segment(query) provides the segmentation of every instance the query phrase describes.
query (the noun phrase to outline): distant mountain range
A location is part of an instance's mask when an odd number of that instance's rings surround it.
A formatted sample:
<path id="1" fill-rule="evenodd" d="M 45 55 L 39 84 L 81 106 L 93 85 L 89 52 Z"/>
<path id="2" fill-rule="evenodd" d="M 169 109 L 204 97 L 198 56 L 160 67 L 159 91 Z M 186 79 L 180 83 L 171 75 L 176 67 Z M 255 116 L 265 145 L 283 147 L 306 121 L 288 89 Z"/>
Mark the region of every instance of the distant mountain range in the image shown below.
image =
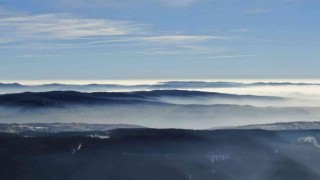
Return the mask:
<path id="1" fill-rule="evenodd" d="M 128 128 L 132 129 L 137 128 L 146 128 L 142 126 L 123 124 L 96 124 L 74 123 L 28 123 L 22 124 L 12 123 L 10 124 L 0 124 L 0 132 L 11 133 L 29 132 L 45 132 L 49 133 L 66 132 L 72 132 L 93 131 L 105 131 L 115 129 L 124 129 Z"/>
<path id="2" fill-rule="evenodd" d="M 263 82 L 249 83 L 227 82 L 215 82 L 193 81 L 169 81 L 167 82 L 162 82 L 154 84 L 129 85 L 107 84 L 91 84 L 83 85 L 61 84 L 55 83 L 51 84 L 35 85 L 24 85 L 16 83 L 0 83 L 0 93 L 16 93 L 30 91 L 42 92 L 47 91 L 78 91 L 85 92 L 108 91 L 131 91 L 146 90 L 169 89 L 190 89 L 213 88 L 222 88 L 243 87 L 266 86 L 320 86 L 320 83 L 302 83 L 280 82 L 282 83 L 274 82 Z"/>
<path id="3" fill-rule="evenodd" d="M 265 106 L 269 104 L 275 104 L 286 103 L 289 99 L 278 97 L 226 94 L 196 91 L 174 90 L 157 90 L 153 91 L 115 92 L 103 92 L 87 93 L 71 91 L 30 92 L 0 95 L 0 123 L 31 123 L 35 122 L 48 123 L 56 122 L 69 123 L 73 122 L 82 123 L 115 124 L 134 124 L 154 128 L 172 128 L 195 129 L 206 129 L 210 127 L 225 126 L 243 124 L 260 124 L 269 122 L 284 121 L 320 121 L 319 108 L 315 107 L 279 107 Z M 252 104 L 262 104 L 263 106 L 253 106 Z M 208 104 L 199 104 L 204 102 Z"/>
<path id="4" fill-rule="evenodd" d="M 78 132 L 105 131 L 117 129 L 134 129 L 147 128 L 142 126 L 125 124 L 99 124 L 77 123 L 9 123 L 2 123 L 0 126 L 0 133 L 10 133 L 33 132 L 43 132 L 47 133 L 70 132 Z M 238 129 L 249 130 L 258 129 L 272 131 L 282 131 L 286 130 L 290 131 L 303 130 L 320 130 L 320 122 L 304 122 L 299 122 L 274 123 L 270 124 L 250 125 L 231 127 L 225 127 L 211 128 L 210 130 L 234 129 Z"/>
<path id="5" fill-rule="evenodd" d="M 225 100 L 234 101 L 246 100 L 247 101 L 278 101 L 278 102 L 287 100 L 285 98 L 269 96 L 262 96 L 242 95 L 228 94 L 208 92 L 194 91 L 178 90 L 156 90 L 152 91 L 146 91 L 124 92 L 105 92 L 85 93 L 73 91 L 62 91 L 40 92 L 31 92 L 8 94 L 0 95 L 0 105 L 5 106 L 35 107 L 60 107 L 66 105 L 84 105 L 111 104 L 142 104 L 140 103 L 159 104 L 170 103 L 170 101 L 166 101 L 161 98 L 177 98 L 181 100 L 189 99 L 190 101 L 195 100 L 198 98 L 203 98 L 200 100 L 206 100 L 206 98 L 212 100 L 218 99 L 221 101 Z"/>
<path id="6" fill-rule="evenodd" d="M 320 121 L 318 122 L 286 122 L 280 123 L 266 124 L 254 125 L 250 125 L 234 127 L 234 129 L 254 129 L 273 130 L 320 130 Z"/>

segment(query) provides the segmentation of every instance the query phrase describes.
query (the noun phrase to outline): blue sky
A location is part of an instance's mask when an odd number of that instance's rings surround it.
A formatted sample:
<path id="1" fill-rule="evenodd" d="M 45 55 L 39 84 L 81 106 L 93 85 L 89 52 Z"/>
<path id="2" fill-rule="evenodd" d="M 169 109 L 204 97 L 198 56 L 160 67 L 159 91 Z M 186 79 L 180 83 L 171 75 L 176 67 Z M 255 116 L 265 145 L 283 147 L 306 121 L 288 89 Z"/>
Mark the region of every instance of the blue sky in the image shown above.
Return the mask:
<path id="1" fill-rule="evenodd" d="M 314 0 L 138 0 L 0 0 L 0 79 L 7 80 L 58 79 L 183 79 L 258 78 L 320 78 L 320 1 Z"/>

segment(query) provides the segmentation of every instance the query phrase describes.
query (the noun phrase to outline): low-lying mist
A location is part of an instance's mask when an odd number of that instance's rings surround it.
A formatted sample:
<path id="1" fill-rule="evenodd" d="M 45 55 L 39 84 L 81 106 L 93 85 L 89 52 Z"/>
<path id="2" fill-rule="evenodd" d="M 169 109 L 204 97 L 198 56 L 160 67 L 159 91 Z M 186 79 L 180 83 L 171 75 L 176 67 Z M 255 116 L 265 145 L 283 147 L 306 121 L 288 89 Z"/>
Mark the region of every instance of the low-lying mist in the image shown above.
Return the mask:
<path id="1" fill-rule="evenodd" d="M 184 97 L 180 96 L 176 97 L 169 97 L 163 96 L 159 99 L 167 103 L 180 104 L 200 104 L 204 105 L 219 104 L 251 105 L 261 107 L 275 106 L 276 107 L 298 107 L 303 106 L 320 107 L 320 84 L 314 83 L 292 83 L 288 82 L 284 83 L 270 82 L 257 82 L 253 83 L 235 82 L 181 82 L 177 82 L 166 82 L 151 84 L 132 85 L 104 84 L 71 85 L 69 84 L 55 84 L 33 85 L 9 84 L 0 84 L 0 94 L 5 94 L 29 92 L 65 91 L 92 92 L 127 92 L 142 91 L 165 90 L 178 90 L 191 91 L 212 92 L 228 94 L 263 96 L 270 96 L 287 98 L 287 101 L 268 101 L 241 99 L 232 100 L 224 98 L 212 98 L 195 96 L 189 97 Z"/>
<path id="2" fill-rule="evenodd" d="M 87 123 L 118 124 L 127 124 L 138 125 L 155 128 L 170 128 L 203 129 L 225 126 L 238 126 L 252 124 L 261 124 L 279 122 L 308 121 L 320 121 L 320 84 L 282 83 L 250 83 L 252 84 L 217 82 L 168 82 L 160 84 L 127 86 L 123 85 L 73 85 L 53 84 L 34 86 L 25 86 L 17 84 L 1 84 L 0 93 L 11 93 L 4 95 L 0 95 L 0 123 L 33 123 L 37 122 L 44 123 L 61 122 L 66 123 L 70 122 Z M 26 90 L 34 91 L 59 90 L 55 92 L 11 94 Z M 77 90 L 80 92 L 72 91 L 62 91 L 65 90 Z M 99 93 L 88 93 L 95 91 Z"/>
<path id="3" fill-rule="evenodd" d="M 81 123 L 119 124 L 126 124 L 139 125 L 154 128 L 172 128 L 195 129 L 205 129 L 213 127 L 228 126 L 235 126 L 251 124 L 259 124 L 279 122 L 304 121 L 320 121 L 320 108 L 302 108 L 260 107 L 231 105 L 162 105 L 140 104 L 134 105 L 81 105 L 61 107 L 39 108 L 28 108 L 0 107 L 0 123 L 30 123 L 39 122 L 44 123 L 61 122 L 68 123 L 72 122 Z"/>
<path id="4" fill-rule="evenodd" d="M 237 99 L 219 98 L 202 97 L 198 96 L 192 97 L 172 97 L 164 96 L 160 98 L 158 98 L 159 101 L 171 104 L 188 105 L 214 105 L 219 104 L 240 105 L 248 105 L 258 107 L 319 107 L 320 105 L 320 99 L 310 99 L 302 97 L 298 97 L 292 98 L 294 97 L 279 99 L 251 99 L 241 98 Z"/>

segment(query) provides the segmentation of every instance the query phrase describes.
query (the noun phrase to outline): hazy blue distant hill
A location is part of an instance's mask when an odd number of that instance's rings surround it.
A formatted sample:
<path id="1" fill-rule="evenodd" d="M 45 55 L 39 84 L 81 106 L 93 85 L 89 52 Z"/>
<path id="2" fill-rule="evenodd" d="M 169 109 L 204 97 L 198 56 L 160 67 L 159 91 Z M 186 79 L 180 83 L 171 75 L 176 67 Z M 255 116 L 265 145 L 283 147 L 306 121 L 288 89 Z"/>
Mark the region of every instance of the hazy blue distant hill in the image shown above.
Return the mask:
<path id="1" fill-rule="evenodd" d="M 318 122 L 304 122 L 300 121 L 302 122 L 284 122 L 269 124 L 264 124 L 250 125 L 234 127 L 234 128 L 239 129 L 255 129 L 274 130 L 320 130 L 320 121 Z"/>
<path id="2" fill-rule="evenodd" d="M 226 94 L 196 91 L 174 90 L 156 90 L 154 91 L 112 92 L 101 92 L 87 93 L 71 91 L 30 92 L 0 95 L 0 123 L 31 123 L 35 122 L 50 123 L 56 122 L 69 123 L 73 122 L 82 123 L 115 124 L 134 124 L 149 127 L 162 128 L 206 129 L 212 127 L 248 124 L 261 124 L 270 122 L 289 121 L 320 121 L 319 107 L 274 107 L 265 105 L 272 104 L 286 103 L 288 99 L 277 97 Z M 254 106 L 250 104 L 263 105 L 261 106 Z"/>
<path id="3" fill-rule="evenodd" d="M 85 131 L 104 131 L 121 128 L 121 129 L 126 128 L 146 128 L 141 126 L 136 125 L 120 124 L 104 124 L 72 123 L 30 123 L 20 124 L 14 123 L 12 124 L 0 124 L 0 132 L 7 133 L 17 133 L 29 131 L 38 132 L 48 132 L 48 133 L 52 132 L 56 133 L 57 132 L 71 132 L 76 131 L 80 132 Z"/>
<path id="4" fill-rule="evenodd" d="M 217 98 L 236 99 L 234 100 L 241 99 L 246 99 L 251 100 L 249 99 L 266 100 L 285 100 L 286 98 L 270 96 L 264 96 L 244 95 L 240 95 L 221 93 L 211 92 L 197 91 L 177 90 L 155 90 L 153 91 L 141 91 L 133 92 L 133 94 L 142 95 L 140 96 L 149 97 L 157 97 L 161 96 L 178 97 L 202 97 Z"/>
<path id="5" fill-rule="evenodd" d="M 218 93 L 195 91 L 175 90 L 157 90 L 153 91 L 148 91 L 126 92 L 105 92 L 85 93 L 73 91 L 62 91 L 40 92 L 31 92 L 8 94 L 0 95 L 0 105 L 11 106 L 41 107 L 60 106 L 64 105 L 77 104 L 81 105 L 84 104 L 115 104 L 120 103 L 124 104 L 133 103 L 141 103 L 145 102 L 152 103 L 165 103 L 158 98 L 165 97 L 188 98 L 218 98 L 222 100 L 241 100 L 281 101 L 285 100 L 285 98 L 277 97 L 243 95 L 239 95 Z"/>
<path id="6" fill-rule="evenodd" d="M 27 87 L 18 83 L 0 83 L 0 87 L 3 88 L 20 88 Z"/>
<path id="7" fill-rule="evenodd" d="M 153 85 L 154 87 L 161 88 L 215 88 L 236 87 L 243 86 L 247 85 L 245 83 L 231 82 L 213 82 L 195 81 L 167 81 L 169 82 L 164 82 L 157 84 Z"/>
<path id="8" fill-rule="evenodd" d="M 77 105 L 92 104 L 90 105 L 97 104 L 114 104 L 121 103 L 125 104 L 132 103 L 141 103 L 145 101 L 143 96 L 138 98 L 134 95 L 127 94 L 123 93 L 122 94 L 114 93 L 84 93 L 73 91 L 53 91 L 51 92 L 28 92 L 16 94 L 10 94 L 0 95 L 0 105 L 11 106 L 34 107 L 55 107 L 67 105 Z"/>
<path id="9" fill-rule="evenodd" d="M 281 82 L 260 82 L 250 83 L 228 82 L 224 82 L 220 81 L 216 82 L 194 81 L 169 81 L 167 82 L 161 82 L 153 84 L 130 85 L 108 84 L 90 84 L 84 85 L 62 84 L 57 83 L 38 85 L 23 85 L 16 83 L 0 83 L 0 93 L 19 93 L 29 91 L 37 92 L 54 91 L 76 91 L 85 92 L 108 91 L 131 91 L 152 90 L 156 90 L 161 89 L 161 90 L 184 89 L 194 89 L 217 88 L 228 88 L 243 87 L 276 86 L 274 87 L 283 86 L 320 86 L 320 83 L 303 83 Z"/>

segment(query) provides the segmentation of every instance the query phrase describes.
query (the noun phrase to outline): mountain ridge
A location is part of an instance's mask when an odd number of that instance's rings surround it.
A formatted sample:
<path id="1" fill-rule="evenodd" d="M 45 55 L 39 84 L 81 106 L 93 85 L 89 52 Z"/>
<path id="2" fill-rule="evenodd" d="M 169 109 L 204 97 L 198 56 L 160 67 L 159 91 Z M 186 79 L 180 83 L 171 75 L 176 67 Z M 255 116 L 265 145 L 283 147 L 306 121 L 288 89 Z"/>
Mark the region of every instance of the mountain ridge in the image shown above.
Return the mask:
<path id="1" fill-rule="evenodd" d="M 320 130 L 320 121 L 314 121 L 310 122 L 306 121 L 297 121 L 293 122 L 281 122 L 273 123 L 261 124 L 257 124 L 238 126 L 232 126 L 224 127 L 210 128 L 211 130 L 220 129 L 241 129 L 246 130 L 255 129 L 268 130 L 272 131 L 287 130 Z"/>
<path id="2" fill-rule="evenodd" d="M 217 81 L 212 82 L 200 81 L 167 81 L 165 82 L 160 82 L 153 84 L 126 85 L 120 84 L 83 84 L 85 85 L 77 84 L 69 84 L 57 83 L 34 85 L 25 85 L 17 83 L 0 83 L 1 93 L 21 92 L 30 91 L 38 91 L 42 92 L 47 91 L 57 91 L 61 90 L 78 91 L 88 92 L 101 91 L 108 91 L 131 90 L 142 90 L 171 89 L 184 89 L 219 88 L 247 87 L 272 86 L 320 86 L 320 83 L 304 83 L 282 82 L 261 82 L 245 83 L 239 82 Z"/>
<path id="3" fill-rule="evenodd" d="M 131 103 L 163 103 L 168 104 L 158 99 L 158 98 L 165 97 L 191 98 L 196 97 L 213 98 L 217 98 L 235 100 L 243 99 L 247 100 L 259 100 L 282 101 L 287 99 L 285 98 L 273 96 L 263 96 L 243 95 L 229 94 L 209 92 L 195 91 L 177 90 L 155 90 L 153 91 L 144 91 L 122 92 L 97 92 L 87 93 L 75 91 L 60 91 L 38 92 L 30 92 L 18 93 L 6 94 L 0 95 L 0 105 L 11 106 L 41 107 L 60 106 L 71 104 L 106 104 L 121 103 L 126 104 Z"/>

